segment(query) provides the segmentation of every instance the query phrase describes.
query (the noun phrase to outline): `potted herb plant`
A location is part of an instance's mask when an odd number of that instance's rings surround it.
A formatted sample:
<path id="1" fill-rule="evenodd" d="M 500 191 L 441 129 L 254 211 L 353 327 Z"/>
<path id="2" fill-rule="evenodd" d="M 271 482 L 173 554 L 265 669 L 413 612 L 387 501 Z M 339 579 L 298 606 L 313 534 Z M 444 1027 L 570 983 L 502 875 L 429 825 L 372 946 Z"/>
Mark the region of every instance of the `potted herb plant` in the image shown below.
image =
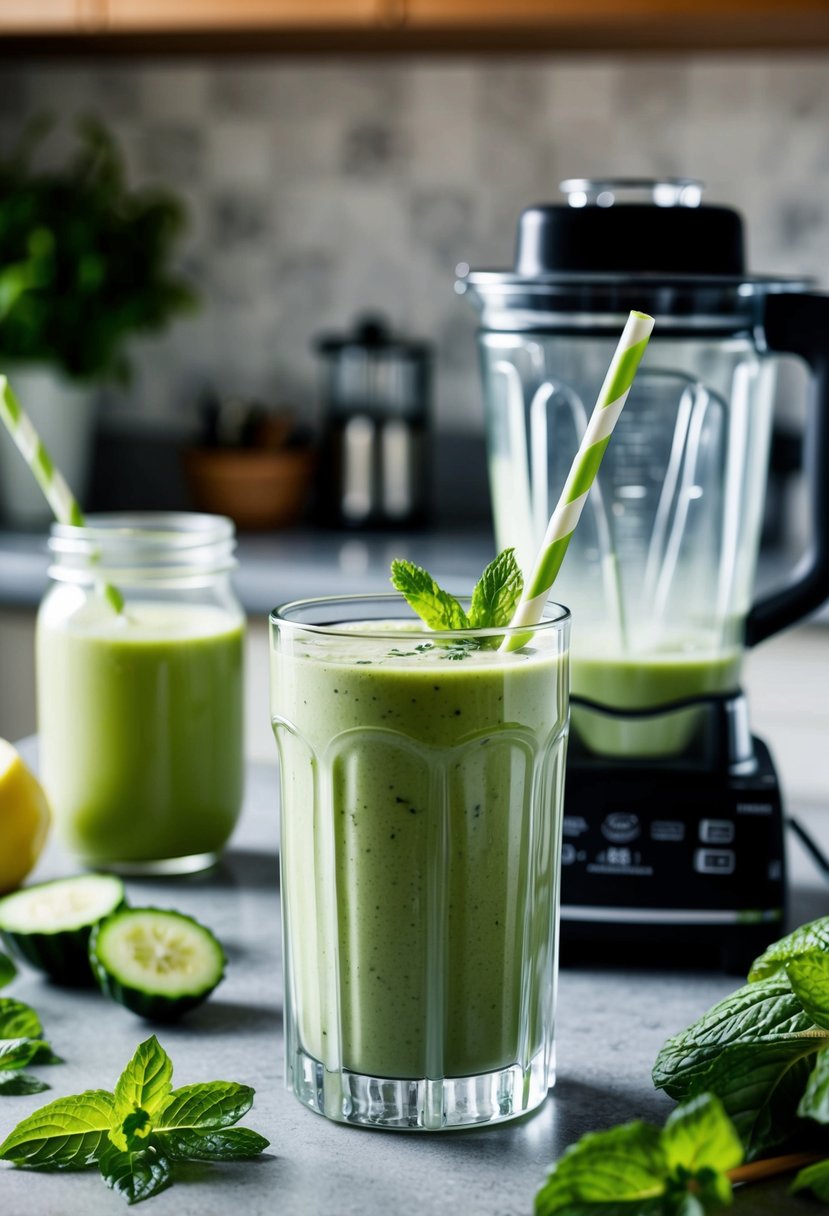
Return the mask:
<path id="1" fill-rule="evenodd" d="M 56 460 L 80 496 L 88 467 L 98 389 L 104 381 L 125 381 L 130 370 L 125 347 L 136 333 L 163 329 L 173 316 L 195 305 L 193 292 L 171 267 L 174 245 L 184 226 L 184 210 L 178 199 L 167 190 L 130 188 L 127 183 L 122 157 L 112 135 L 98 122 L 89 118 L 78 124 L 77 146 L 60 169 L 37 167 L 36 154 L 51 123 L 42 118 L 25 130 L 14 152 L 0 163 L 0 364 Z M 0 504 L 6 517 L 21 524 L 41 521 L 44 508 L 5 435 L 0 437 Z"/>

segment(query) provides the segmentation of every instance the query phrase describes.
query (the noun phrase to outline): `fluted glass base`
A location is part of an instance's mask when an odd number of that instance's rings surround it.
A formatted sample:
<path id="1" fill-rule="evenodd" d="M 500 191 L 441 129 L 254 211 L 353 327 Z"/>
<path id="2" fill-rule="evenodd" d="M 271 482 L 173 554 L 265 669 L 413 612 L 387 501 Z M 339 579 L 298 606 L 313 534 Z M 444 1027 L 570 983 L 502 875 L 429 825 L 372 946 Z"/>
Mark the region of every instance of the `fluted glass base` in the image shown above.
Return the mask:
<path id="1" fill-rule="evenodd" d="M 300 1048 L 288 1063 L 287 1085 L 303 1104 L 333 1120 L 348 1124 L 392 1130 L 419 1131 L 437 1131 L 503 1122 L 523 1115 L 542 1105 L 554 1080 L 554 1071 L 546 1065 L 541 1049 L 525 1070 L 518 1064 L 481 1075 L 438 1080 L 378 1078 L 347 1071 L 330 1071 Z"/>

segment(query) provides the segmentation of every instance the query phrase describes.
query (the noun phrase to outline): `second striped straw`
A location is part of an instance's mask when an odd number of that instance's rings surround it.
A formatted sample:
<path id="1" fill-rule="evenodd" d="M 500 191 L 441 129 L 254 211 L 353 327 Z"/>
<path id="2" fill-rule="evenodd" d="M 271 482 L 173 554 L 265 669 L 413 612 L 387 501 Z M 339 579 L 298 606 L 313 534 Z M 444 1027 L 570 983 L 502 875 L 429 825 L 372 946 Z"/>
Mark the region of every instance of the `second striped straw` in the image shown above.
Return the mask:
<path id="1" fill-rule="evenodd" d="M 595 478 L 614 428 L 623 408 L 654 325 L 653 317 L 632 310 L 626 323 L 566 482 L 549 522 L 541 549 L 516 611 L 510 623 L 510 628 L 538 623 Z M 514 634 L 505 639 L 501 650 L 517 650 L 526 638 Z"/>
<path id="2" fill-rule="evenodd" d="M 56 468 L 36 429 L 17 399 L 5 375 L 0 374 L 0 417 L 40 487 L 59 524 L 84 527 L 84 517 L 80 507 L 61 472 Z M 101 591 L 116 613 L 122 613 L 124 602 L 121 594 L 112 584 L 101 584 Z"/>

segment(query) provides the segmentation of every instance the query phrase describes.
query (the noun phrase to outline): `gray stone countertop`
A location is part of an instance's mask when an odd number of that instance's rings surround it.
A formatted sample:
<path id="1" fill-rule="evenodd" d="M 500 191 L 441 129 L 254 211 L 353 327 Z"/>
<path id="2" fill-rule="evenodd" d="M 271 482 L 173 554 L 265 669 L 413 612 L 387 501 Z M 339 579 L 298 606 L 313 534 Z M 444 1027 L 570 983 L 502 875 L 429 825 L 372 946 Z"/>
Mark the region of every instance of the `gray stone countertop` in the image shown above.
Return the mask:
<path id="1" fill-rule="evenodd" d="M 223 941 L 229 958 L 227 978 L 208 1002 L 177 1026 L 153 1028 L 96 993 L 55 989 L 25 969 L 5 992 L 31 1004 L 40 1012 L 47 1036 L 67 1063 L 39 1072 L 53 1087 L 44 1095 L 0 1099 L 0 1141 L 20 1119 L 52 1098 L 97 1087 L 110 1089 L 137 1044 L 155 1029 L 175 1064 L 175 1084 L 222 1078 L 254 1085 L 256 1104 L 244 1122 L 271 1139 L 271 1149 L 255 1162 L 187 1168 L 187 1178 L 147 1203 L 151 1216 L 270 1216 L 274 1211 L 297 1216 L 383 1216 L 412 1209 L 422 1216 L 531 1216 L 534 1196 L 551 1161 L 584 1132 L 634 1118 L 662 1121 L 673 1104 L 650 1083 L 650 1068 L 662 1041 L 738 985 L 736 979 L 713 972 L 683 971 L 669 955 L 662 971 L 565 968 L 559 984 L 558 1084 L 536 1114 L 489 1129 L 430 1134 L 389 1133 L 338 1126 L 303 1108 L 283 1087 L 276 767 L 251 765 L 243 815 L 229 851 L 214 872 L 184 880 L 128 881 L 130 901 L 177 908 L 209 924 Z M 0 1167 L 0 1211 L 5 1216 L 114 1216 L 125 1211 L 124 1201 L 107 1190 L 95 1174 L 35 1174 Z M 796 924 L 828 911 L 829 891 L 794 839 L 789 850 L 793 892 L 791 919 Z M 793 1216 L 813 1210 L 808 1201 L 788 1197 L 784 1181 L 739 1191 L 733 1211 L 739 1216 Z M 38 880 L 74 872 L 72 861 L 53 837 L 32 878 Z M 829 827 L 817 815 L 804 817 L 825 848 L 829 842 Z M 34 758 L 31 740 L 23 748 Z"/>

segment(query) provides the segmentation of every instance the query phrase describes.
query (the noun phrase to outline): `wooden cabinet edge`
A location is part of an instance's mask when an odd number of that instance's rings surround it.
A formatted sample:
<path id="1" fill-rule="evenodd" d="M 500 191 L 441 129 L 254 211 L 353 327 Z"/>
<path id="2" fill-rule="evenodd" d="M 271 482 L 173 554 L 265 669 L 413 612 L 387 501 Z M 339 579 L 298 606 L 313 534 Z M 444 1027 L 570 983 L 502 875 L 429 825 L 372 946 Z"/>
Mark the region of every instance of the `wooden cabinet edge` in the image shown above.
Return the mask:
<path id="1" fill-rule="evenodd" d="M 101 0 L 107 6 L 106 29 L 112 33 L 186 33 L 191 30 L 206 34 L 212 33 L 257 31 L 270 32 L 314 31 L 345 30 L 370 31 L 385 24 L 387 0 L 323 0 L 322 4 L 309 0 L 179 0 L 172 4 L 165 0 Z"/>
<path id="2" fill-rule="evenodd" d="M 107 54 L 137 47 L 147 52 L 185 51 L 219 53 L 223 50 L 316 53 L 521 53 L 568 51 L 820 50 L 829 47 L 829 0 L 701 0 L 487 0 L 326 0 L 175 0 L 0 0 L 0 36 L 7 47 L 18 46 L 26 53 L 41 50 Z"/>

